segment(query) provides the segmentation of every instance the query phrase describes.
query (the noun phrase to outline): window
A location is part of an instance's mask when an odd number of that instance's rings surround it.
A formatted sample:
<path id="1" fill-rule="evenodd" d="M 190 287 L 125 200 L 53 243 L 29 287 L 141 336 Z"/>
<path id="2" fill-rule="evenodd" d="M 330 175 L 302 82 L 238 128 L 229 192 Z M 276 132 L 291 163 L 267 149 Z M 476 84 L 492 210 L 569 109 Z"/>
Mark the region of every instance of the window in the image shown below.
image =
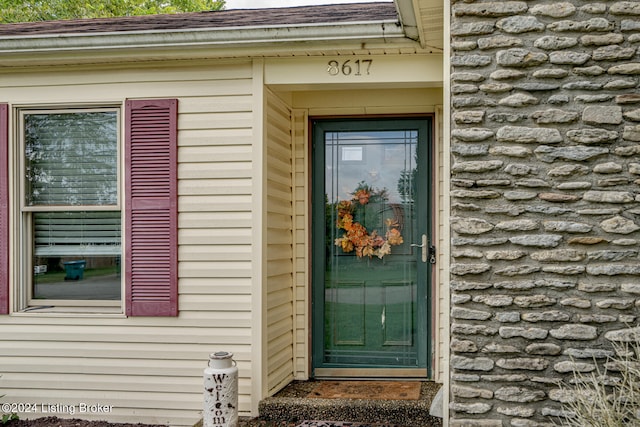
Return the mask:
<path id="1" fill-rule="evenodd" d="M 23 253 L 27 254 L 23 263 L 23 283 L 27 288 L 25 293 L 28 309 L 65 305 L 87 305 L 120 306 L 122 289 L 121 270 L 122 246 L 119 167 L 120 161 L 120 111 L 116 108 L 60 110 L 21 110 L 19 116 L 20 133 L 23 153 L 22 174 L 23 184 L 21 209 Z"/>
<path id="2" fill-rule="evenodd" d="M 5 103 L 0 103 L 0 316 L 17 312 L 44 312 L 123 313 L 129 316 L 178 316 L 177 161 L 178 99 L 137 99 L 124 101 L 124 108 L 11 108 Z M 15 134 L 9 132 L 10 122 L 15 122 Z"/>

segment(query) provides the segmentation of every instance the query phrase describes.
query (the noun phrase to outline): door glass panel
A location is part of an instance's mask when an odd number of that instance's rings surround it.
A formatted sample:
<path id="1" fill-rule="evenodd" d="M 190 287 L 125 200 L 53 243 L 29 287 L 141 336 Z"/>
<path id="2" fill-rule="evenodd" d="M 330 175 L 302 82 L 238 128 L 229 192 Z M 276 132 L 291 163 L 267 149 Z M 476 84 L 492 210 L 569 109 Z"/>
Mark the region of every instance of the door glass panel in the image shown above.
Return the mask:
<path id="1" fill-rule="evenodd" d="M 416 249 L 410 245 L 420 240 L 417 234 L 416 181 L 418 145 L 418 130 L 404 129 L 400 130 L 370 130 L 324 131 L 325 247 L 324 301 L 324 347 L 322 355 L 322 363 L 340 366 L 378 367 L 382 366 L 415 367 L 420 365 L 418 354 L 417 262 Z"/>

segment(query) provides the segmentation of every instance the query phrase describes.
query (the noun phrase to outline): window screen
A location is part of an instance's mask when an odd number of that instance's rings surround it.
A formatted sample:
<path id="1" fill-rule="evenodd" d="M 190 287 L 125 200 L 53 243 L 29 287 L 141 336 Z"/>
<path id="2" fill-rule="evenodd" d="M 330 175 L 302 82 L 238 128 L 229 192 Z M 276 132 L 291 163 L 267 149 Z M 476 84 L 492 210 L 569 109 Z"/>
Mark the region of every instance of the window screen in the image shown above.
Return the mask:
<path id="1" fill-rule="evenodd" d="M 24 219 L 30 235 L 32 299 L 65 300 L 119 300 L 121 295 L 121 215 L 118 196 L 119 119 L 117 110 L 83 110 L 72 111 L 25 111 L 23 115 L 24 171 Z"/>

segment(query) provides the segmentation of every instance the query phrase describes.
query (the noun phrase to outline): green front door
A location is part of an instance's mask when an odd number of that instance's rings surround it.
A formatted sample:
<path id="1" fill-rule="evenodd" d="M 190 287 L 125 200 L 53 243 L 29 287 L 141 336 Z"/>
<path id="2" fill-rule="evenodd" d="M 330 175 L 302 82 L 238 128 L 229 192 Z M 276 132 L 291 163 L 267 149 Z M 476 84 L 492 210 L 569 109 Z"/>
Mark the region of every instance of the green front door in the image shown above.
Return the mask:
<path id="1" fill-rule="evenodd" d="M 431 191 L 430 172 L 431 118 L 319 120 L 313 122 L 313 354 L 314 375 L 321 376 L 428 376 L 431 237 L 430 195 Z"/>

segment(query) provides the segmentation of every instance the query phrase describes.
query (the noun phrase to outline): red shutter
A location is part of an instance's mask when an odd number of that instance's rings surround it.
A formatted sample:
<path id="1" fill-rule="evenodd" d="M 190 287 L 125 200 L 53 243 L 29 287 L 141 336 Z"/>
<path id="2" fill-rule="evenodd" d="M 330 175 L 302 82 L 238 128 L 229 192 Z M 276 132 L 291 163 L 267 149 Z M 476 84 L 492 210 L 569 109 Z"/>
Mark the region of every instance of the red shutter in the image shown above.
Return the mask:
<path id="1" fill-rule="evenodd" d="M 8 145 L 9 147 L 8 130 L 8 104 L 0 104 L 0 314 L 8 314 L 9 310 L 9 177 L 8 172 L 9 162 Z"/>
<path id="2" fill-rule="evenodd" d="M 126 104 L 126 139 L 125 143 L 126 191 L 126 236 L 125 269 L 127 302 L 126 314 L 130 316 L 178 316 L 177 267 L 177 100 L 165 100 L 128 100 Z"/>

